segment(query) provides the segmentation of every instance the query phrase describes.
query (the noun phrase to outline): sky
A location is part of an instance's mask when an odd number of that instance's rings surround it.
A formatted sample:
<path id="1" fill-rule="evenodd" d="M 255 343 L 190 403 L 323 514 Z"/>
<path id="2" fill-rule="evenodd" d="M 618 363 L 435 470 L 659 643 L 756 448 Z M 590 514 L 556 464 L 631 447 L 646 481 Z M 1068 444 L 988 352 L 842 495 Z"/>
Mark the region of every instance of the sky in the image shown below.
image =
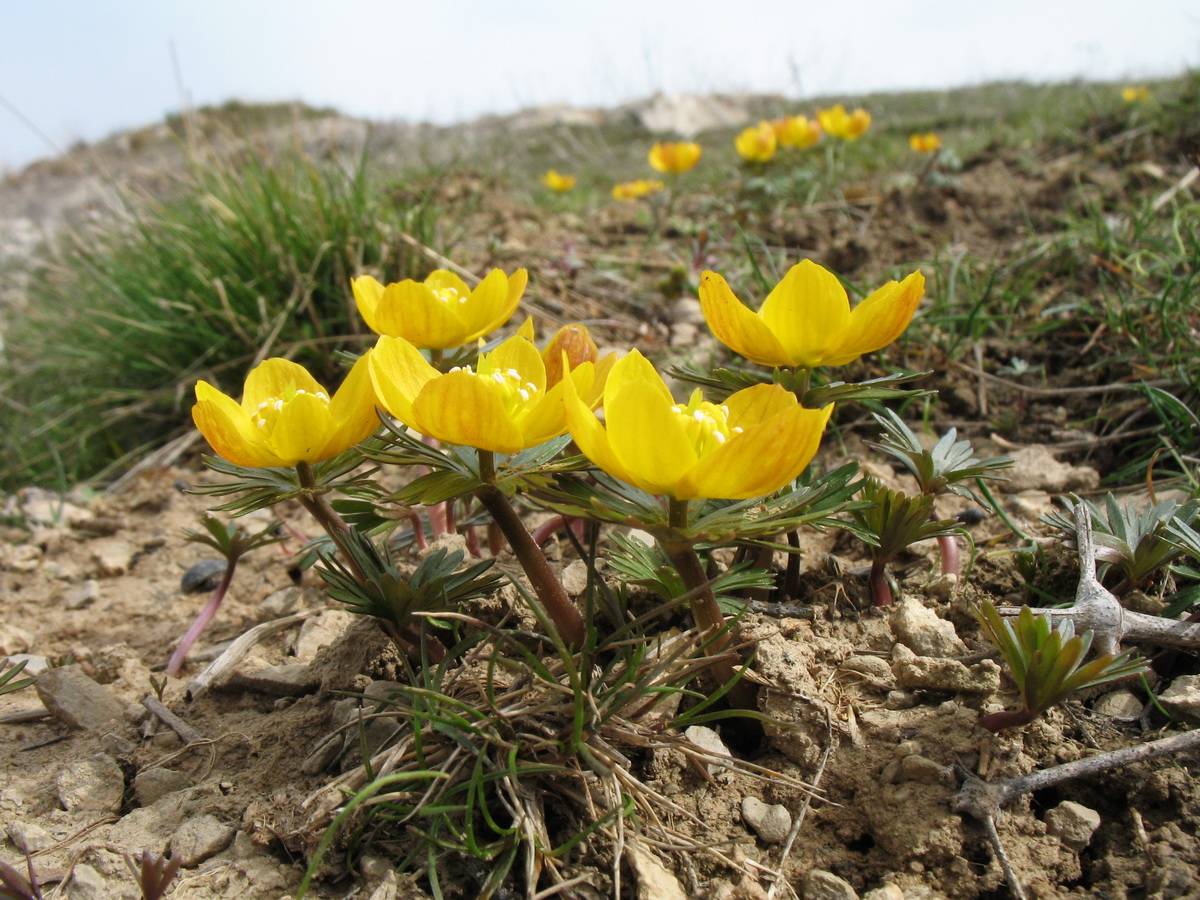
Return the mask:
<path id="1" fill-rule="evenodd" d="M 783 94 L 799 101 L 816 96 L 853 97 L 873 91 L 954 87 L 996 80 L 1061 81 L 1079 77 L 1135 83 L 1200 66 L 1200 0 L 873 0 L 606 0 L 602 4 L 575 0 L 215 0 L 0 0 L 0 172 L 12 170 L 71 145 L 154 123 L 187 105 L 298 100 L 372 120 L 447 123 L 539 105 L 610 106 L 656 93 L 754 92 Z"/>

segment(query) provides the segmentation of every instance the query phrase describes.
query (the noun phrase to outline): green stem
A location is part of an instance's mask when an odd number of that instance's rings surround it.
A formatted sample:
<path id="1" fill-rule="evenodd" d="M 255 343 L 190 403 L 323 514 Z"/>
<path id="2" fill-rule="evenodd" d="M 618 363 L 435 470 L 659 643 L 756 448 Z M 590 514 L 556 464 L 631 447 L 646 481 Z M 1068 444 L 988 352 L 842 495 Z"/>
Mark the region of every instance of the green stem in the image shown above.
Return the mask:
<path id="1" fill-rule="evenodd" d="M 504 534 L 536 593 L 565 643 L 578 649 L 583 646 L 586 636 L 586 625 L 576 605 L 572 602 L 552 568 L 503 491 L 494 484 L 495 476 L 493 452 L 479 449 L 480 475 L 484 485 L 475 491 L 475 495 L 487 510 L 495 523 Z"/>

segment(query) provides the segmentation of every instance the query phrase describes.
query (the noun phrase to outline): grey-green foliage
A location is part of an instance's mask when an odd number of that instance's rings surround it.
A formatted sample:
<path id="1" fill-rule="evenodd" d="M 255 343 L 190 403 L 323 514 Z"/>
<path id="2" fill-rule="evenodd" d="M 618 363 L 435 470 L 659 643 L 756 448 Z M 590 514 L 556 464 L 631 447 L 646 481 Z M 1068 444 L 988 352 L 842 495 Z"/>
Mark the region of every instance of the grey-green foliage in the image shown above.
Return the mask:
<path id="1" fill-rule="evenodd" d="M 1068 500 L 1066 512 L 1049 514 L 1044 520 L 1065 536 L 1073 540 L 1075 535 L 1073 512 L 1076 502 L 1086 502 L 1091 510 L 1098 561 L 1121 572 L 1124 580 L 1123 590 L 1143 586 L 1155 573 L 1172 565 L 1189 552 L 1187 544 L 1180 541 L 1181 527 L 1195 524 L 1200 505 L 1196 500 L 1181 504 L 1167 499 L 1141 509 L 1133 504 L 1119 504 L 1113 494 L 1108 493 L 1102 507 L 1085 500 Z"/>
<path id="2" fill-rule="evenodd" d="M 1004 457 L 995 457 L 982 460 L 976 458 L 970 440 L 957 440 L 957 432 L 954 427 L 944 434 L 931 449 L 924 449 L 916 435 L 893 410 L 885 409 L 883 414 L 873 414 L 884 430 L 881 439 L 871 445 L 902 461 L 916 479 L 922 493 L 936 495 L 946 491 L 971 499 L 976 499 L 965 482 L 980 478 L 991 479 L 1002 479 L 1001 470 L 1011 467 L 1014 460 Z"/>

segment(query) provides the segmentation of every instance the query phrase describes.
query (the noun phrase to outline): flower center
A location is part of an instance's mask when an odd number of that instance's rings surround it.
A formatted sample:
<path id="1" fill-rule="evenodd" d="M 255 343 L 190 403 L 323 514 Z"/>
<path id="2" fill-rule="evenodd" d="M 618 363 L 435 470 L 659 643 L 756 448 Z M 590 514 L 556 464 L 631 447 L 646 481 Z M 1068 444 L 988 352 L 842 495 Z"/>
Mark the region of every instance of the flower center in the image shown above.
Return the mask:
<path id="1" fill-rule="evenodd" d="M 471 366 L 453 367 L 450 372 L 463 371 L 489 383 L 489 389 L 498 393 L 506 413 L 511 415 L 535 398 L 539 391 L 535 384 L 523 379 L 520 372 L 514 368 L 502 369 L 492 369 L 485 360 L 481 360 L 480 371 L 475 372 Z"/>
<path id="2" fill-rule="evenodd" d="M 469 294 L 462 294 L 458 289 L 451 285 L 438 288 L 432 288 L 433 295 L 443 304 L 449 306 L 457 304 L 462 304 L 468 301 L 470 296 Z"/>
<path id="3" fill-rule="evenodd" d="M 309 394 L 304 389 L 296 388 L 290 388 L 280 395 L 271 397 L 259 403 L 255 410 L 251 412 L 251 421 L 262 431 L 269 435 L 286 406 L 298 396 Z M 328 408 L 330 400 L 327 394 L 323 391 L 318 391 L 312 394 Z"/>
<path id="4" fill-rule="evenodd" d="M 731 436 L 742 433 L 742 427 L 731 427 L 728 422 L 729 408 L 703 400 L 701 392 L 698 388 L 692 394 L 687 404 L 676 404 L 671 408 L 681 418 L 685 430 L 698 457 L 706 456 L 725 443 Z"/>

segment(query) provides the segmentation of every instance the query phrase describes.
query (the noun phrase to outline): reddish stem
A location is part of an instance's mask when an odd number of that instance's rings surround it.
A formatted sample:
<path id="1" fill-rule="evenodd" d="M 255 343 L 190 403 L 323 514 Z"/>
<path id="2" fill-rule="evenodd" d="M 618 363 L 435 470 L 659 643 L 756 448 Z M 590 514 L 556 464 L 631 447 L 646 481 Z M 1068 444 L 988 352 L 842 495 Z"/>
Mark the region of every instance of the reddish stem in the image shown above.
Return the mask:
<path id="1" fill-rule="evenodd" d="M 881 558 L 875 558 L 872 563 L 869 578 L 870 591 L 873 605 L 877 607 L 887 607 L 893 605 L 893 596 L 886 572 L 886 561 Z"/>
<path id="2" fill-rule="evenodd" d="M 221 580 L 208 601 L 183 637 L 171 656 L 167 666 L 167 674 L 172 677 L 178 676 L 190 650 L 217 612 L 230 586 L 238 559 L 227 561 L 227 566 Z"/>
<path id="3" fill-rule="evenodd" d="M 980 726 L 995 733 L 1010 728 L 1021 727 L 1032 722 L 1035 716 L 1024 708 L 1019 710 L 1007 710 L 994 713 L 984 716 L 977 721 Z"/>

